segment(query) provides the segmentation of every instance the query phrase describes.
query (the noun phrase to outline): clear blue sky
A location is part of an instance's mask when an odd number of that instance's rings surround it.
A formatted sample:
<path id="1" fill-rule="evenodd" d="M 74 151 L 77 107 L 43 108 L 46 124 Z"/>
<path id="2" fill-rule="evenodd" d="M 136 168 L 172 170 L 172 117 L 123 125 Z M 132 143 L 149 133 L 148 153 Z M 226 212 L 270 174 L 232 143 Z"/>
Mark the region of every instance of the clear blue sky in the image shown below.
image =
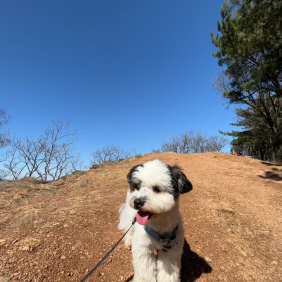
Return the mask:
<path id="1" fill-rule="evenodd" d="M 210 31 L 216 32 L 216 23 L 220 16 L 220 10 L 223 0 L 186 1 L 149 0 L 145 1 L 131 0 L 83 0 L 21 1 L 8 0 L 0 2 L 0 34 L 1 38 L 0 51 L 0 91 L 1 99 L 0 108 L 6 109 L 13 119 L 9 126 L 10 130 L 20 136 L 32 135 L 37 136 L 50 125 L 52 120 L 71 121 L 71 128 L 78 131 L 76 149 L 86 161 L 92 151 L 107 144 L 113 144 L 127 148 L 136 148 L 138 153 L 146 153 L 157 147 L 172 134 L 176 134 L 191 130 L 200 130 L 210 135 L 217 134 L 219 130 L 228 131 L 233 130 L 229 123 L 234 122 L 235 114 L 231 109 L 226 110 L 223 99 L 210 88 L 210 82 L 219 68 L 211 53 L 215 49 L 210 40 Z"/>

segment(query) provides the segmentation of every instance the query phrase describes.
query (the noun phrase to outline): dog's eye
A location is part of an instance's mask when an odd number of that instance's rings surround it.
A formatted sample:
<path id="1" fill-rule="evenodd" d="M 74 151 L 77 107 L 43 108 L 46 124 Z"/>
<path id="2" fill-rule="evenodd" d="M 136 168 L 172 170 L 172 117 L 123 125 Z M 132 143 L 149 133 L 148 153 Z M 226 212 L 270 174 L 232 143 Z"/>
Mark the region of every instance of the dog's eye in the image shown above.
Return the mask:
<path id="1" fill-rule="evenodd" d="M 154 192 L 159 193 L 161 192 L 161 190 L 158 186 L 154 186 L 153 189 Z"/>

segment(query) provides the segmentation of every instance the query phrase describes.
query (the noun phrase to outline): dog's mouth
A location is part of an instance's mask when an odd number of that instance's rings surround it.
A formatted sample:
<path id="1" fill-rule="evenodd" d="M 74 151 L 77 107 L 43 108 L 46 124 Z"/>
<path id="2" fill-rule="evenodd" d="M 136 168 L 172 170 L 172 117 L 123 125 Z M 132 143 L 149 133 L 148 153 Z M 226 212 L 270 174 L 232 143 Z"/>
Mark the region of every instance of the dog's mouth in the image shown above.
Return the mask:
<path id="1" fill-rule="evenodd" d="M 150 212 L 143 211 L 139 210 L 136 215 L 136 219 L 137 223 L 141 225 L 145 225 L 148 220 L 153 214 Z"/>

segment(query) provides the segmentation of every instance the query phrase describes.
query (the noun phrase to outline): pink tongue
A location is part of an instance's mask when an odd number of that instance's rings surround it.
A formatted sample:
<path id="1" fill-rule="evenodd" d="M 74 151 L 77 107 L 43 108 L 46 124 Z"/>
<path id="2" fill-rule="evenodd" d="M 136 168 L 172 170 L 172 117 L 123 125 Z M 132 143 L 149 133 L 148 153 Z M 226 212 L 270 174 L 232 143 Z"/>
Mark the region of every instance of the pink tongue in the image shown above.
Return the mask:
<path id="1" fill-rule="evenodd" d="M 136 219 L 137 223 L 141 225 L 145 225 L 147 221 L 151 214 L 152 213 L 148 212 L 138 211 L 136 215 Z"/>

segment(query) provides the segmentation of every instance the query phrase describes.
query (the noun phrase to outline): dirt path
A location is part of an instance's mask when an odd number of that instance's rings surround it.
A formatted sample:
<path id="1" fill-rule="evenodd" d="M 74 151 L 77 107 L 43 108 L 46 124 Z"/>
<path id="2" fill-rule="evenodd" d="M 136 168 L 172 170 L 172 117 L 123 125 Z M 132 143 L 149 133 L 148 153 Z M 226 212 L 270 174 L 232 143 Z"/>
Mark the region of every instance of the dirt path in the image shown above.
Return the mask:
<path id="1" fill-rule="evenodd" d="M 180 196 L 180 206 L 185 228 L 186 240 L 184 248 L 182 282 L 199 281 L 257 281 L 282 281 L 282 167 L 265 164 L 251 158 L 219 153 L 184 155 L 169 153 L 149 154 L 139 158 L 133 158 L 122 163 L 110 165 L 66 178 L 55 195 L 51 193 L 36 194 L 33 190 L 27 190 L 20 187 L 16 189 L 5 189 L 0 192 L 0 277 L 0 282 L 17 281 L 78 281 L 89 271 L 120 237 L 121 233 L 116 229 L 118 221 L 117 211 L 124 199 L 127 189 L 126 174 L 133 165 L 155 159 L 159 159 L 169 164 L 179 164 L 194 186 L 193 192 Z M 131 262 L 131 253 L 121 245 L 116 250 L 88 281 L 120 281 L 125 282 L 130 280 L 133 274 Z"/>

